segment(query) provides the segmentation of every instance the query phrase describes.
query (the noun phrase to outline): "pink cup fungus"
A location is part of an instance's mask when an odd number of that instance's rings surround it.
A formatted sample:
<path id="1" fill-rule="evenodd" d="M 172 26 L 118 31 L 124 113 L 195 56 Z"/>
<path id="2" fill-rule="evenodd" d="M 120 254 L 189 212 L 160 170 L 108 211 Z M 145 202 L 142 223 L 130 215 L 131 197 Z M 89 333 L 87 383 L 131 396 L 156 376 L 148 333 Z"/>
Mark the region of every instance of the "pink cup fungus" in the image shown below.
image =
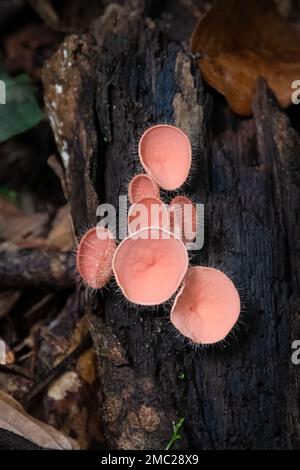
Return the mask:
<path id="1" fill-rule="evenodd" d="M 155 197 L 146 197 L 130 207 L 128 214 L 128 232 L 133 233 L 143 228 L 152 227 L 169 228 L 169 213 L 167 208 L 163 202 L 159 199 Z"/>
<path id="2" fill-rule="evenodd" d="M 185 133 L 178 128 L 170 125 L 156 125 L 145 131 L 140 140 L 138 149 L 140 160 L 146 172 L 157 182 L 159 186 L 166 190 L 174 190 L 183 185 L 187 178 L 191 167 L 192 157 L 192 152 L 190 142 Z"/>
<path id="3" fill-rule="evenodd" d="M 116 243 L 110 231 L 105 228 L 97 227 L 89 230 L 83 237 L 78 245 L 76 261 L 78 272 L 87 285 L 95 289 L 99 289 L 105 286 L 112 276 L 112 261 L 114 253 L 116 249 Z"/>
<path id="4" fill-rule="evenodd" d="M 135 304 L 147 306 L 159 305 L 170 299 L 173 294 L 177 291 L 186 273 L 188 266 L 188 258 L 187 251 L 182 241 L 173 234 L 163 229 L 159 228 L 148 227 L 137 232 L 124 239 L 118 247 L 113 258 L 113 269 L 116 281 L 126 298 L 131 302 Z"/>
<path id="5" fill-rule="evenodd" d="M 185 243 L 191 242 L 195 239 L 196 235 L 197 225 L 197 210 L 195 204 L 188 197 L 184 196 L 175 196 L 170 203 L 170 225 L 171 231 L 175 231 L 176 235 L 183 239 Z"/>
<path id="6" fill-rule="evenodd" d="M 239 317 L 241 308 L 239 294 L 232 281 L 222 272 L 213 268 L 199 267 L 192 267 L 188 271 L 184 281 L 183 286 L 176 298 L 171 313 L 171 322 L 180 333 L 196 344 L 213 344 L 224 340 L 236 323 Z"/>
<path id="7" fill-rule="evenodd" d="M 147 174 L 138 174 L 130 181 L 128 189 L 128 195 L 130 203 L 135 203 L 147 197 L 159 197 L 159 188 L 155 181 Z"/>

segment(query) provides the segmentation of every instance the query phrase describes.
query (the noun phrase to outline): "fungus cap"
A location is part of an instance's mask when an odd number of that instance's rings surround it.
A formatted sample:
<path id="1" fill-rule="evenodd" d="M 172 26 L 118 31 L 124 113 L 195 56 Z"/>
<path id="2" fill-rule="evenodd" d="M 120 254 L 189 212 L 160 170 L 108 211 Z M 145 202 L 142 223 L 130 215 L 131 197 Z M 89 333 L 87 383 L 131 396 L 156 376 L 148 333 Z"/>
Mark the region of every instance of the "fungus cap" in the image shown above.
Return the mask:
<path id="1" fill-rule="evenodd" d="M 170 125 L 156 125 L 145 131 L 139 142 L 139 158 L 146 172 L 157 182 L 159 186 L 166 190 L 174 190 L 183 185 L 187 178 L 191 167 L 192 155 L 191 145 L 189 140 L 185 133 L 178 128 Z"/>
<path id="2" fill-rule="evenodd" d="M 239 317 L 241 307 L 239 294 L 232 281 L 222 272 L 214 268 L 198 267 L 192 267 L 188 271 L 184 281 L 183 286 L 176 298 L 171 313 L 171 322 L 180 333 L 194 342 L 198 344 L 213 344 L 223 340 L 229 333 L 236 323 Z"/>
<path id="3" fill-rule="evenodd" d="M 145 174 L 137 174 L 130 182 L 128 188 L 128 195 L 130 203 L 134 203 L 138 202 L 146 197 L 159 197 L 159 188 L 156 182 L 149 175 Z"/>
<path id="4" fill-rule="evenodd" d="M 177 291 L 186 273 L 188 266 L 188 257 L 186 248 L 180 239 L 170 232 L 160 228 L 148 227 L 132 234 L 121 242 L 116 251 L 113 260 L 113 269 L 116 281 L 126 298 L 134 304 L 151 306 L 161 304 L 170 298 Z"/>
<path id="5" fill-rule="evenodd" d="M 152 227 L 169 228 L 169 212 L 165 204 L 159 199 L 155 197 L 146 197 L 131 206 L 128 213 L 128 232 L 133 233 L 143 228 Z"/>
<path id="6" fill-rule="evenodd" d="M 112 261 L 114 253 L 116 249 L 116 243 L 112 234 L 108 229 L 100 227 L 96 227 L 89 230 L 82 238 L 78 246 L 76 259 L 77 269 L 84 282 L 89 286 L 95 289 L 100 289 L 108 282 L 112 275 Z"/>

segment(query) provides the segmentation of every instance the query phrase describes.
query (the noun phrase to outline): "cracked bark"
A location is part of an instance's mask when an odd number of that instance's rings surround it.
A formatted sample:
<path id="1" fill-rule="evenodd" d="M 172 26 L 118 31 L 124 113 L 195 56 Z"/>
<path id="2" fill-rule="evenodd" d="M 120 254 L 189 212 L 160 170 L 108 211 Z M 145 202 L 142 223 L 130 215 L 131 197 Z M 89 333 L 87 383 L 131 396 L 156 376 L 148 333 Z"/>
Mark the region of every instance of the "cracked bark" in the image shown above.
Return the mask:
<path id="1" fill-rule="evenodd" d="M 192 136 L 195 169 L 186 189 L 204 203 L 206 216 L 204 248 L 192 258 L 194 263 L 218 266 L 231 273 L 245 295 L 243 324 L 226 349 L 199 351 L 183 348 L 181 341 L 170 334 L 167 308 L 162 308 L 157 312 L 133 308 L 121 302 L 119 292 L 105 292 L 104 299 L 82 292 L 82 299 L 90 316 L 92 337 L 97 355 L 102 411 L 109 449 L 163 449 L 171 435 L 173 421 L 184 415 L 183 439 L 176 446 L 187 449 L 279 449 L 300 447 L 299 409 L 299 370 L 291 364 L 291 343 L 300 333 L 299 304 L 299 215 L 300 142 L 298 134 L 270 95 L 264 82 L 260 82 L 253 104 L 254 116 L 250 119 L 241 119 L 231 114 L 223 101 L 204 85 L 194 61 L 182 46 L 163 33 L 158 25 L 144 18 L 137 2 L 127 2 L 123 7 L 110 5 L 89 36 L 68 38 L 44 71 L 45 94 L 49 113 L 55 120 L 54 128 L 59 150 L 69 149 L 65 169 L 76 234 L 96 221 L 95 215 L 98 201 L 118 205 L 118 196 L 126 193 L 126 183 L 140 168 L 132 147 L 147 122 L 173 121 Z M 64 86 L 63 97 L 54 91 L 58 83 Z M 72 65 L 64 64 L 65 49 Z"/>

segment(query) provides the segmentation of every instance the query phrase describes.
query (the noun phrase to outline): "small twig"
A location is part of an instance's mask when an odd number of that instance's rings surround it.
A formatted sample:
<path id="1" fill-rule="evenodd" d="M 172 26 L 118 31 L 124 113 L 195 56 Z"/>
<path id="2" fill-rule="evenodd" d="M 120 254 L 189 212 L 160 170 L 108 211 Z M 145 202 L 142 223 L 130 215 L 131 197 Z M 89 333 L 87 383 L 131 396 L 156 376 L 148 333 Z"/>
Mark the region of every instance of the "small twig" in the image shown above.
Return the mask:
<path id="1" fill-rule="evenodd" d="M 49 0 L 28 0 L 28 2 L 35 11 L 42 19 L 47 24 L 54 29 L 58 29 L 59 25 L 59 18 L 56 12 L 52 6 Z"/>
<path id="2" fill-rule="evenodd" d="M 63 373 L 66 371 L 66 370 L 73 362 L 76 359 L 84 352 L 92 346 L 92 341 L 89 332 L 77 347 L 55 367 L 48 372 L 41 380 L 37 385 L 32 388 L 25 396 L 22 401 L 24 407 L 28 409 L 32 406 L 35 398 L 46 388 Z"/>
<path id="3" fill-rule="evenodd" d="M 34 287 L 49 287 L 55 289 L 62 289 L 72 287 L 75 283 L 74 273 L 75 265 L 74 256 L 72 252 L 62 252 L 58 250 L 54 250 L 37 248 L 22 248 L 9 243 L 5 243 L 0 246 L 0 281 L 1 287 L 13 288 Z"/>
<path id="4" fill-rule="evenodd" d="M 31 373 L 22 367 L 19 366 L 14 364 L 15 365 L 0 364 L 0 371 L 4 373 L 10 373 L 24 377 L 29 380 L 33 382 L 35 382 L 34 378 Z"/>
<path id="5" fill-rule="evenodd" d="M 165 450 L 170 450 L 176 441 L 181 439 L 180 431 L 183 425 L 185 419 L 184 417 L 180 417 L 177 423 L 173 423 L 173 434 Z"/>

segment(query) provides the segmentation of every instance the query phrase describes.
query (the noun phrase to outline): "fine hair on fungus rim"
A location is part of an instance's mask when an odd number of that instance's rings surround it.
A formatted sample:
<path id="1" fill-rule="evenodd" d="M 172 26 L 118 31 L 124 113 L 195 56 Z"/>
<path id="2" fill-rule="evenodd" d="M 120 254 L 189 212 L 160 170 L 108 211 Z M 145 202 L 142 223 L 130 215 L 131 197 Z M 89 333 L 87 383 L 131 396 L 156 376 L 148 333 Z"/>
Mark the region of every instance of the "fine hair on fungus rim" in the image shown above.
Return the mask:
<path id="1" fill-rule="evenodd" d="M 240 316 L 241 310 L 241 303 L 239 293 L 231 280 L 222 271 L 212 268 L 196 266 L 189 269 L 184 280 L 183 285 L 176 297 L 171 312 L 170 320 L 176 330 L 193 343 L 201 345 L 208 345 L 218 343 L 224 340 L 232 330 L 236 324 Z"/>
<path id="2" fill-rule="evenodd" d="M 166 124 L 160 124 L 148 128 L 143 134 L 139 142 L 138 151 L 140 160 L 146 172 L 156 181 L 159 186 L 168 191 L 177 189 L 185 183 L 189 174 L 192 162 L 192 149 L 189 139 L 185 133 L 177 127 Z"/>
<path id="3" fill-rule="evenodd" d="M 134 233 L 123 240 L 117 249 L 114 255 L 112 265 L 116 281 L 126 299 L 134 304 L 148 306 L 160 305 L 170 299 L 178 289 L 188 269 L 188 256 L 187 251 L 182 241 L 172 233 L 157 227 L 148 227 Z"/>
<path id="4" fill-rule="evenodd" d="M 85 284 L 94 289 L 100 289 L 105 286 L 112 276 L 112 261 L 116 248 L 116 243 L 112 234 L 108 229 L 101 227 L 94 227 L 86 232 L 80 241 L 77 249 L 76 260 L 77 269 Z"/>
<path id="5" fill-rule="evenodd" d="M 147 197 L 154 197 L 159 198 L 159 188 L 156 182 L 147 174 L 142 173 L 133 177 L 130 182 L 128 186 L 128 197 L 131 204 L 136 203 L 143 199 Z"/>

